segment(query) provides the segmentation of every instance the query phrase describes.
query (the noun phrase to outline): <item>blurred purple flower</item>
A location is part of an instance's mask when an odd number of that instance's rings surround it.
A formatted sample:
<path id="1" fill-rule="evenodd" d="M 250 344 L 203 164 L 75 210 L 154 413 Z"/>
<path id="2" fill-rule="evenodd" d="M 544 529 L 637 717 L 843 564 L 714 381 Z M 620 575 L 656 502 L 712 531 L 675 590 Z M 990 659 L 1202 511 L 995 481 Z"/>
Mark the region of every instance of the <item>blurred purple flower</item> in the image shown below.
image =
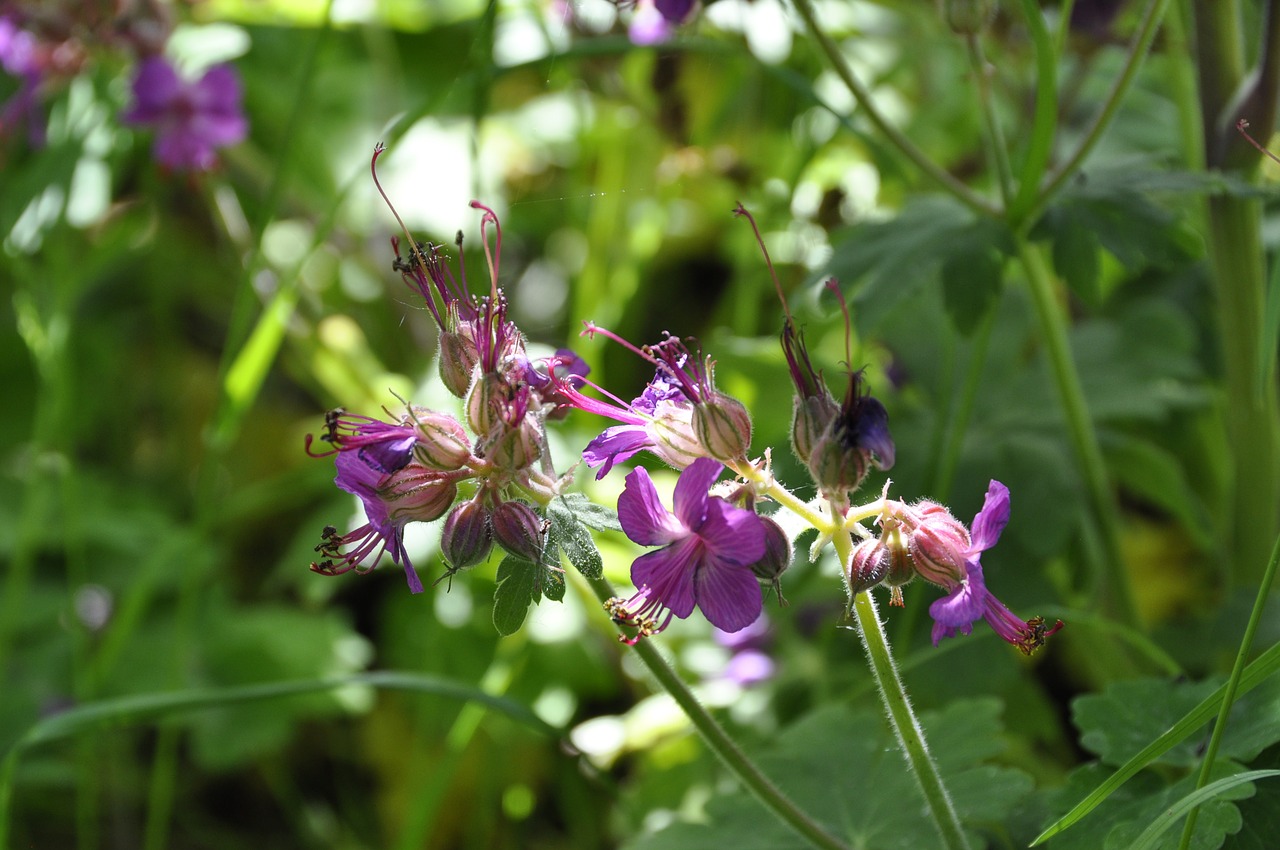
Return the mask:
<path id="1" fill-rule="evenodd" d="M 683 471 L 674 490 L 674 513 L 665 510 L 645 469 L 637 468 L 628 475 L 618 506 L 619 520 L 628 538 L 641 545 L 663 547 L 639 557 L 632 565 L 631 580 L 639 590 L 629 600 L 613 599 L 606 605 L 615 621 L 640 629 L 630 643 L 663 630 L 673 617 L 688 618 L 696 605 L 713 625 L 731 634 L 750 626 L 761 615 L 763 595 L 750 565 L 762 557 L 765 550 L 764 528 L 755 513 L 707 494 L 724 466 L 708 458 L 699 458 Z"/>
<path id="2" fill-rule="evenodd" d="M 929 611 L 935 622 L 932 633 L 933 644 L 937 645 L 942 639 L 960 634 L 968 635 L 977 619 L 984 618 L 1000 637 L 1029 655 L 1044 643 L 1044 639 L 1062 628 L 1061 620 L 1051 628 L 1046 628 L 1043 618 L 1037 617 L 1023 622 L 987 590 L 980 560 L 980 554 L 994 546 L 1010 517 L 1010 500 L 1008 487 L 992 479 L 983 506 L 971 525 L 971 540 L 963 559 L 965 575 L 963 579 L 948 583 L 949 594 L 931 604 Z"/>
<path id="3" fill-rule="evenodd" d="M 170 169 L 204 171 L 213 167 L 217 160 L 215 150 L 242 141 L 247 133 L 247 123 L 241 108 L 241 89 L 238 75 L 230 65 L 220 65 L 210 68 L 199 80 L 192 82 L 182 80 L 172 65 L 163 57 L 150 57 L 139 64 L 133 86 L 134 104 L 121 116 L 125 123 L 153 127 L 156 134 L 153 152 L 157 161 Z"/>
<path id="4" fill-rule="evenodd" d="M 769 642 L 770 628 L 768 617 L 762 612 L 752 624 L 736 632 L 730 633 L 717 628 L 713 632 L 714 641 L 732 652 L 720 677 L 745 688 L 772 679 L 776 668 L 775 663 L 765 650 Z"/>
<path id="5" fill-rule="evenodd" d="M 41 69 L 39 45 L 34 35 L 23 29 L 11 18 L 0 15 L 0 67 L 8 74 L 20 79 L 20 86 L 8 101 L 0 105 L 0 136 L 21 123 L 26 123 L 29 143 L 34 147 L 43 145 L 45 138 L 45 120 L 38 103 L 37 92 L 43 76 Z"/>

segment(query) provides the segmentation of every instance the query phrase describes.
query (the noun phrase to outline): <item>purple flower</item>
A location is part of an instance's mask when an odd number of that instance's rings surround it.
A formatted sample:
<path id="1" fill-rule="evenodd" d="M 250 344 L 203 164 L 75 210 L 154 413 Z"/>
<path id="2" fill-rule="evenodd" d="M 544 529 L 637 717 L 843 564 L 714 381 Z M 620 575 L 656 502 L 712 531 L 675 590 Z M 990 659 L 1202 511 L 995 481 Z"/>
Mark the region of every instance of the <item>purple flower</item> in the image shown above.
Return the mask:
<path id="1" fill-rule="evenodd" d="M 0 135 L 23 122 L 27 125 L 28 142 L 35 148 L 43 145 L 45 138 L 45 123 L 37 95 L 43 77 L 40 46 L 35 36 L 23 29 L 12 18 L 0 16 L 0 67 L 7 73 L 21 80 L 19 88 L 8 101 L 0 105 Z"/>
<path id="2" fill-rule="evenodd" d="M 935 646 L 944 638 L 962 634 L 968 635 L 977 619 L 984 618 L 999 636 L 1029 655 L 1042 645 L 1047 637 L 1062 628 L 1061 620 L 1051 628 L 1046 628 L 1044 618 L 1036 617 L 1023 622 L 987 590 L 980 561 L 980 554 L 995 545 L 1010 516 L 1010 500 L 1008 487 L 992 479 L 982 508 L 972 522 L 969 546 L 963 554 L 965 578 L 948 582 L 948 595 L 931 604 L 929 611 L 935 622 L 931 637 Z"/>
<path id="3" fill-rule="evenodd" d="M 225 65 L 213 66 L 196 82 L 183 81 L 169 62 L 161 57 L 150 57 L 140 63 L 133 85 L 134 103 L 122 117 L 126 123 L 152 126 L 156 131 L 153 155 L 162 165 L 177 170 L 207 171 L 216 164 L 215 149 L 237 143 L 245 138 L 248 124 L 241 110 L 241 90 L 238 76 L 232 67 Z"/>
<path id="4" fill-rule="evenodd" d="M 367 466 L 383 475 L 388 475 L 402 468 L 410 462 L 418 436 L 415 426 L 408 423 L 389 423 L 368 417 L 347 413 L 339 408 L 326 414 L 326 432 L 319 439 L 334 446 L 333 450 L 317 453 L 311 451 L 312 437 L 308 434 L 306 438 L 306 450 L 312 457 L 327 457 L 334 453 L 357 452 Z"/>
<path id="5" fill-rule="evenodd" d="M 645 469 L 637 468 L 629 474 L 618 504 L 619 520 L 628 538 L 641 545 L 663 547 L 639 557 L 632 565 L 631 580 L 639 590 L 629 600 L 611 599 L 606 606 L 616 622 L 638 628 L 638 634 L 627 643 L 662 631 L 673 617 L 688 618 L 696 605 L 713 625 L 725 632 L 736 632 L 754 623 L 762 611 L 762 592 L 750 566 L 765 553 L 765 530 L 756 514 L 707 493 L 724 468 L 719 462 L 701 457 L 682 472 L 674 491 L 674 513 L 665 510 Z"/>
<path id="6" fill-rule="evenodd" d="M 713 632 L 713 639 L 733 653 L 719 676 L 744 688 L 766 681 L 773 677 L 776 668 L 775 663 L 766 650 L 771 635 L 768 617 L 763 612 L 752 624 L 734 633 L 728 633 L 718 629 Z"/>

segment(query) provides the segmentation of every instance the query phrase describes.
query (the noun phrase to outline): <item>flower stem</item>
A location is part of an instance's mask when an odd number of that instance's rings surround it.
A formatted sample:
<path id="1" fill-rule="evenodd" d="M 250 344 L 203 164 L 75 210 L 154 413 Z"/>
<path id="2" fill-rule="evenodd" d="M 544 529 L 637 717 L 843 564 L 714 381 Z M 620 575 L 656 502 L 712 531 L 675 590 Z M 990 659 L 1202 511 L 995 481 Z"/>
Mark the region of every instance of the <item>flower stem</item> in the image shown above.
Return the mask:
<path id="1" fill-rule="evenodd" d="M 1133 591 L 1122 558 L 1117 506 L 1110 485 L 1097 434 L 1090 415 L 1078 372 L 1072 358 L 1063 311 L 1057 302 L 1053 282 L 1042 255 L 1019 235 L 1016 239 L 1019 258 L 1023 266 L 1066 422 L 1068 432 L 1076 453 L 1094 518 L 1103 540 L 1104 563 L 1101 572 L 1107 587 L 1093 589 L 1095 598 L 1110 600 L 1119 619 L 1136 627 L 1139 622 Z"/>
<path id="2" fill-rule="evenodd" d="M 996 207 L 930 159 L 903 133 L 893 126 L 877 108 L 869 91 L 854 74 L 837 44 L 818 24 L 811 0 L 794 0 L 794 5 L 814 39 L 867 118 L 884 137 L 921 171 L 966 206 L 984 215 L 997 215 Z"/>
<path id="3" fill-rule="evenodd" d="M 872 596 L 864 591 L 853 597 L 852 614 L 865 649 L 891 725 L 898 739 L 909 768 L 916 779 L 925 798 L 928 810 L 948 850 L 968 850 L 969 846 L 953 804 L 934 761 L 929 753 L 923 729 L 917 720 L 896 666 Z M 837 556 L 846 564 L 851 554 L 852 541 L 847 534 L 837 534 L 834 540 Z"/>
<path id="4" fill-rule="evenodd" d="M 827 850 L 849 850 L 849 846 L 831 834 L 787 797 L 742 750 L 733 739 L 707 710 L 672 668 L 650 640 L 640 640 L 633 648 L 653 676 L 681 708 L 707 745 L 759 802 L 813 846 Z M 603 603 L 617 594 L 605 578 L 588 578 L 589 583 L 595 595 Z"/>

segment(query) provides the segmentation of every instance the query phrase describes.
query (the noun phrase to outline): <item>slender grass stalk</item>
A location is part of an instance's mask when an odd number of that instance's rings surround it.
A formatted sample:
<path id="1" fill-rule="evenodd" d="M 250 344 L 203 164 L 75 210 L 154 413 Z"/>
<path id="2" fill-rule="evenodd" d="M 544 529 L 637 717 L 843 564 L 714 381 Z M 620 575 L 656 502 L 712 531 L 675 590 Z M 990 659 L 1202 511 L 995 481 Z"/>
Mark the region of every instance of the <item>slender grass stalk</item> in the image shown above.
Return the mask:
<path id="1" fill-rule="evenodd" d="M 983 119 L 987 155 L 995 172 L 1002 201 L 1007 210 L 1016 190 L 1006 142 L 995 108 L 991 92 L 989 68 L 977 34 L 969 33 L 964 36 L 966 52 L 978 99 L 979 109 Z"/>
<path id="2" fill-rule="evenodd" d="M 1236 697 L 1249 655 L 1265 610 L 1280 564 L 1280 538 L 1277 538 L 1256 597 L 1255 602 L 1237 653 L 1221 704 L 1196 782 L 1196 790 L 1202 789 L 1208 784 L 1211 771 L 1227 727 L 1228 715 Z M 1193 836 L 1199 810 L 1198 806 L 1191 810 L 1187 817 L 1179 846 L 1180 850 L 1188 850 Z"/>
<path id="3" fill-rule="evenodd" d="M 849 846 L 831 834 L 784 794 L 741 749 L 680 678 L 651 641 L 642 639 L 634 647 L 636 653 L 659 684 L 678 704 L 710 749 L 760 803 L 813 846 L 827 850 L 849 850 Z M 602 604 L 616 595 L 614 589 L 605 578 L 587 578 L 590 588 Z"/>
<path id="4" fill-rule="evenodd" d="M 888 718 L 901 747 L 909 768 L 923 793 L 928 810 L 947 850 L 968 850 L 969 844 L 961 826 L 958 815 L 929 751 L 923 730 L 916 717 L 898 671 L 872 595 L 864 591 L 854 595 L 851 611 L 877 683 Z M 852 543 L 848 534 L 840 533 L 833 538 L 840 563 L 847 563 L 852 553 Z"/>
<path id="5" fill-rule="evenodd" d="M 837 44 L 818 24 L 811 0 L 794 0 L 794 5 L 815 41 L 870 122 L 903 156 L 914 164 L 921 172 L 962 203 L 975 211 L 988 216 L 998 215 L 999 211 L 991 202 L 976 193 L 961 181 L 935 163 L 904 134 L 891 124 L 879 110 L 869 92 L 853 72 Z"/>

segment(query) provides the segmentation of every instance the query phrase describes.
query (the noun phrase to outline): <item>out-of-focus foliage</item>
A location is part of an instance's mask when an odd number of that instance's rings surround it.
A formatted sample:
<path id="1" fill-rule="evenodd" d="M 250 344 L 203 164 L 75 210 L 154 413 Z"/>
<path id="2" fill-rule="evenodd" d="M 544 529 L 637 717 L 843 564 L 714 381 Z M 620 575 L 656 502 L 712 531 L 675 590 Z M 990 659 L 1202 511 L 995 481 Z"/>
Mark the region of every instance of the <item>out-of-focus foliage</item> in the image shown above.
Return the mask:
<path id="1" fill-rule="evenodd" d="M 753 411 L 756 453 L 773 446 L 773 471 L 805 499 L 816 495 L 787 446 L 792 406 L 777 297 L 749 227 L 730 215 L 739 199 L 754 213 L 816 363 L 832 380 L 860 366 L 889 411 L 899 461 L 891 472 L 896 498 L 937 498 L 968 522 L 993 477 L 1014 493 L 1009 531 L 982 564 L 1010 608 L 1060 616 L 1068 627 L 1028 663 L 984 629 L 934 648 L 929 641 L 930 587 L 908 586 L 905 608 L 883 610 L 909 687 L 975 847 L 1023 846 L 1194 705 L 1229 668 L 1257 585 L 1228 579 L 1233 449 L 1204 199 L 1273 196 L 1240 178 L 1205 172 L 1185 146 L 1187 52 L 1174 37 L 1157 43 L 1101 144 L 1037 219 L 1020 229 L 941 194 L 866 121 L 790 7 L 773 0 L 710 2 L 667 43 L 641 49 L 626 39 L 631 10 L 603 2 L 210 0 L 137 5 L 167 22 L 165 52 L 187 70 L 230 61 L 241 76 L 249 136 L 206 174 L 170 174 L 153 161 L 148 131 L 121 125 L 139 46 L 105 41 L 102 29 L 41 27 L 81 51 L 37 90 L 48 130 L 43 145 L 0 123 L 0 383 L 0 516 L 0 749 L 6 753 L 4 816 L 11 847 L 357 848 L 784 847 L 799 841 L 727 780 L 671 701 L 654 690 L 577 573 L 623 582 L 638 550 L 576 494 L 548 513 L 567 570 L 508 557 L 448 575 L 430 530 L 406 541 L 428 589 L 411 597 L 396 567 L 326 579 L 308 571 L 322 527 L 362 523 L 354 500 L 332 487 L 333 466 L 302 451 L 330 407 L 374 415 L 404 399 L 443 408 L 432 318 L 391 267 L 397 224 L 368 177 L 369 155 L 384 140 L 380 180 L 415 238 L 452 246 L 479 280 L 484 267 L 473 197 L 499 211 L 511 314 L 535 345 L 570 346 L 593 364 L 592 379 L 629 400 L 653 371 L 619 346 L 577 335 L 587 319 L 635 341 L 695 335 L 717 361 L 717 383 Z M 773 678 L 747 687 L 724 676 L 731 654 L 698 619 L 677 623 L 656 642 L 772 778 L 841 838 L 869 848 L 928 847 L 934 836 L 884 721 L 856 636 L 837 627 L 845 600 L 833 558 L 808 563 L 803 535 L 782 585 L 788 607 L 767 603 Z M 823 3 L 823 21 L 896 128 L 983 198 L 999 194 L 964 45 L 930 4 Z M 1090 497 L 1019 254 L 1021 245 L 1060 277 L 1054 297 L 1071 321 L 1067 339 L 1107 470 L 1138 621 L 1123 623 L 1104 594 Z M 1083 1 L 1073 28 L 1053 3 L 1043 14 L 1066 45 L 1057 70 L 1061 158 L 1083 134 L 1119 69 L 1138 10 L 1091 19 Z M 1049 847 L 1121 847 L 1194 786 L 1202 741 L 1190 737 Z M 1017 158 L 1035 110 L 1035 55 L 1015 4 L 999 4 L 981 38 L 1001 128 Z M 1276 784 L 1241 785 L 1203 810 L 1192 847 L 1266 848 L 1280 821 Z M 1212 778 L 1278 765 L 1274 686 L 1262 685 L 1238 706 Z M 61 737 L 16 746 L 44 717 L 110 700 L 185 691 L 216 695 L 199 709 L 148 713 L 132 702 Z M 566 470 L 603 423 L 577 411 L 551 432 L 551 451 Z M 349 678 L 360 670 L 396 670 L 432 684 L 421 693 Z M 847 294 L 855 328 L 848 363 L 843 317 L 819 282 L 834 274 Z M 479 691 L 529 707 L 555 734 L 469 698 Z M 579 488 L 598 504 L 615 505 L 622 473 L 597 481 L 580 469 Z M 307 694 L 248 701 L 243 686 L 318 682 Z M 1263 618 L 1256 646 L 1280 640 L 1280 617 Z M 21 93 L 20 79 L 0 74 L 0 105 Z M 875 473 L 862 490 L 871 500 L 886 478 Z"/>

